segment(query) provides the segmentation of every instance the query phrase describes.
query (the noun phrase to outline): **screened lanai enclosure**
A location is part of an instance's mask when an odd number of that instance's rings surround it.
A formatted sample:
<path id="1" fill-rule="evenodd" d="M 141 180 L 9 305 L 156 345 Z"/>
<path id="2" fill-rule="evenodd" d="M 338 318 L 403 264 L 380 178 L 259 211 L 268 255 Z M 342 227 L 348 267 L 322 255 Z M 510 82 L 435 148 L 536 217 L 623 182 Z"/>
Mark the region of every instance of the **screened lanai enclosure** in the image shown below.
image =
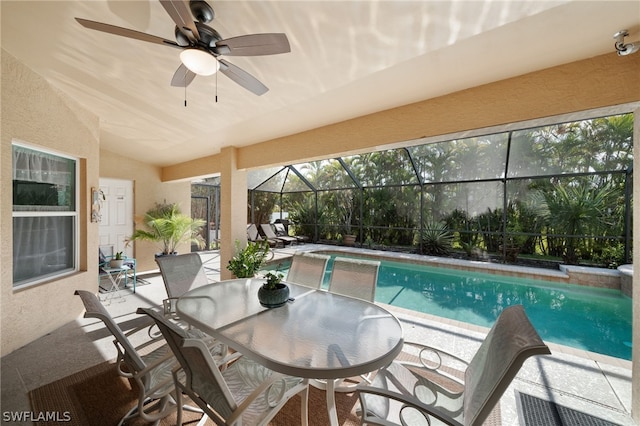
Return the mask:
<path id="1" fill-rule="evenodd" d="M 408 141 L 399 148 L 296 164 L 249 172 L 247 223 L 286 222 L 291 234 L 308 236 L 312 241 L 333 244 L 350 244 L 346 236 L 353 235 L 357 246 L 375 249 L 408 251 L 431 255 L 497 259 L 508 262 L 527 260 L 612 267 L 631 262 L 633 114 L 618 115 L 443 141 Z M 210 219 L 209 240 L 214 242 L 218 224 L 219 181 L 214 177 L 193 184 L 193 215 Z"/>

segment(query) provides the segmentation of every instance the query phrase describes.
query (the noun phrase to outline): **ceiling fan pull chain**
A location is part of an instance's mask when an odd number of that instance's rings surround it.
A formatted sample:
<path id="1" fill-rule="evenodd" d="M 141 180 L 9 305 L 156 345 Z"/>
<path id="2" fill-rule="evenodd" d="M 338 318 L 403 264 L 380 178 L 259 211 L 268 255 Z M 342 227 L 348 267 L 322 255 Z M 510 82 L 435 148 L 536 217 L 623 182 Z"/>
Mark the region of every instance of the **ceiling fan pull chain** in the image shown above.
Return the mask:
<path id="1" fill-rule="evenodd" d="M 185 91 L 184 96 L 185 100 L 184 98 L 184 107 L 187 107 L 187 86 L 185 83 L 184 91 Z"/>
<path id="2" fill-rule="evenodd" d="M 215 78 L 215 101 L 217 104 L 218 100 L 218 73 L 216 73 Z"/>

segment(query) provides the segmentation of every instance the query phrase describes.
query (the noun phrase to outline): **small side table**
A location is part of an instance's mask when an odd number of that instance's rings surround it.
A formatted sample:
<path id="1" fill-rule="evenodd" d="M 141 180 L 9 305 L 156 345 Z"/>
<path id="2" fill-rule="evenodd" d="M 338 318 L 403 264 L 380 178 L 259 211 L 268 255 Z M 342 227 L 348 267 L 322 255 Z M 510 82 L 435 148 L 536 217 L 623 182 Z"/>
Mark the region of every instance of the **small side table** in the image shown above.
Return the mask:
<path id="1" fill-rule="evenodd" d="M 124 297 L 118 292 L 121 290 L 120 286 L 126 278 L 128 273 L 130 269 L 128 266 L 124 265 L 118 268 L 108 267 L 103 267 L 102 270 L 107 274 L 105 274 L 109 279 L 111 283 L 111 286 L 107 293 L 105 297 L 104 302 L 108 302 L 107 305 L 111 303 L 114 298 L 118 298 L 120 302 L 124 302 Z"/>

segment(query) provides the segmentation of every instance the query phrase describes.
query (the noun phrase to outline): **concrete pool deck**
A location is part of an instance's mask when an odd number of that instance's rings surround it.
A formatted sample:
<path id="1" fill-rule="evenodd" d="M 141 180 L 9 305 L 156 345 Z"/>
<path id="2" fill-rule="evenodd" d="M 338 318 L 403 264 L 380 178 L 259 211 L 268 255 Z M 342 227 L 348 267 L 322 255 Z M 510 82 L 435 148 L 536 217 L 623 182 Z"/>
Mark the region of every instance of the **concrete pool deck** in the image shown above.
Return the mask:
<path id="1" fill-rule="evenodd" d="M 623 426 L 637 425 L 631 420 L 631 362 L 549 343 L 553 355 L 530 358 L 500 401 L 502 424 L 506 426 L 520 425 L 516 401 L 516 391 L 527 393 Z M 2 411 L 30 411 L 28 392 L 36 388 L 115 357 L 115 350 L 109 333 L 90 333 L 104 328 L 97 320 L 80 318 L 1 358 L 1 399 Z M 403 325 L 406 340 L 422 342 L 454 353 L 464 359 L 470 360 L 489 329 L 390 306 L 385 306 L 399 317 Z M 166 295 L 160 274 L 152 272 L 141 276 L 142 280 L 135 294 L 123 289 L 124 303 L 111 303 L 107 308 L 119 324 L 126 325 L 132 323 L 138 316 L 134 311 L 141 306 L 158 306 Z M 220 279 L 219 255 L 215 252 L 201 253 L 209 279 L 216 281 Z M 345 250 L 339 247 L 307 244 L 275 250 L 275 259 L 287 258 L 297 250 Z M 392 256 L 396 253 L 383 252 Z"/>

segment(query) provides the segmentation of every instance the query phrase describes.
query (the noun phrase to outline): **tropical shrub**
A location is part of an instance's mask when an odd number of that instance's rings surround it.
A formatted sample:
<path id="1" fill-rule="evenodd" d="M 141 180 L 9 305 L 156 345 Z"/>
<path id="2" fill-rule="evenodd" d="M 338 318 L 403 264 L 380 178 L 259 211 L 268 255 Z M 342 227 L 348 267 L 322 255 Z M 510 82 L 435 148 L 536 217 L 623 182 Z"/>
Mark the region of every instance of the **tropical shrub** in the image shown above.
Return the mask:
<path id="1" fill-rule="evenodd" d="M 427 221 L 424 225 L 421 231 L 420 236 L 423 254 L 431 255 L 444 256 L 448 255 L 451 251 L 453 239 L 453 233 L 449 230 L 445 224 L 433 221 Z"/>

